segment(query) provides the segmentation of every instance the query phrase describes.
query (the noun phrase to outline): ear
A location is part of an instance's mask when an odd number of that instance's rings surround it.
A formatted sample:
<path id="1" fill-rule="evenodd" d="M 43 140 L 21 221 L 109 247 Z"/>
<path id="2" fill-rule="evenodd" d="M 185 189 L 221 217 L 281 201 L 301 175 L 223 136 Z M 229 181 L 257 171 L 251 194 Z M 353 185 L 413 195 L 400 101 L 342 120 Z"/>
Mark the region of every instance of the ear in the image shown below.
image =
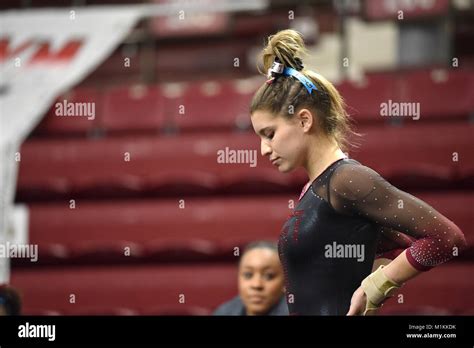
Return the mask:
<path id="1" fill-rule="evenodd" d="M 314 121 L 313 115 L 311 111 L 305 108 L 303 108 L 298 112 L 297 117 L 298 125 L 302 128 L 303 132 L 308 133 L 311 129 L 313 125 Z"/>

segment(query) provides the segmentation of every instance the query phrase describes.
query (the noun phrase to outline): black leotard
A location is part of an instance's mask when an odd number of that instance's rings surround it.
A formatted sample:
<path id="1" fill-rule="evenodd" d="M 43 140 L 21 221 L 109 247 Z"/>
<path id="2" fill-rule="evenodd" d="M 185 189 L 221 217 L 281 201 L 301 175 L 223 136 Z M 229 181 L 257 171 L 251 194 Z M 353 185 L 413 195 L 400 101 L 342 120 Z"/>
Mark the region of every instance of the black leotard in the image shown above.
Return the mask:
<path id="1" fill-rule="evenodd" d="M 345 315 L 349 309 L 351 297 L 362 281 L 371 271 L 380 240 L 388 240 L 408 249 L 406 255 L 411 265 L 420 271 L 424 271 L 453 257 L 453 249 L 465 247 L 466 243 L 463 235 L 457 226 L 426 203 L 411 195 L 398 189 L 387 182 L 376 172 L 352 159 L 342 158 L 333 163 L 320 174 L 311 184 L 306 186 L 294 211 L 288 218 L 281 231 L 279 242 L 279 254 L 285 273 L 287 301 L 290 315 Z"/>

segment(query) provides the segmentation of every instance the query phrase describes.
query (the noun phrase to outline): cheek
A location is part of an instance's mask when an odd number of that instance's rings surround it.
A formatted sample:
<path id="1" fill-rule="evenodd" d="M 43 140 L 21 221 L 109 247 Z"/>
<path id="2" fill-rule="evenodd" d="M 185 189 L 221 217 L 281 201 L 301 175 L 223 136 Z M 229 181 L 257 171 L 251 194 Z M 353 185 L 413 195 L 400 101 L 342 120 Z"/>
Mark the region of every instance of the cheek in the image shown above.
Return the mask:
<path id="1" fill-rule="evenodd" d="M 296 158 L 301 153 L 302 147 L 301 136 L 296 131 L 291 128 L 284 130 L 278 140 L 278 147 L 282 156 L 285 157 L 285 155 L 291 158 Z"/>
<path id="2" fill-rule="evenodd" d="M 249 286 L 248 285 L 249 282 L 245 279 L 240 278 L 238 284 L 239 292 L 242 294 L 246 294 Z"/>
<path id="3" fill-rule="evenodd" d="M 265 288 L 268 295 L 277 296 L 281 295 L 284 283 L 283 277 L 279 277 L 281 278 L 277 278 L 270 281 L 266 284 Z"/>

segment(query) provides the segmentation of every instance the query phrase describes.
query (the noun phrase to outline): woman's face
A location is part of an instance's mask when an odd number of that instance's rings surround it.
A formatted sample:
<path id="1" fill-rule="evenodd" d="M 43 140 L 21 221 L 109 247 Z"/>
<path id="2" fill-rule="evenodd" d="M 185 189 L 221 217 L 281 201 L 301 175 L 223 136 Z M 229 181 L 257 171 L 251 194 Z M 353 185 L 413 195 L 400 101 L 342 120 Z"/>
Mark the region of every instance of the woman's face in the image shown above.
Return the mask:
<path id="1" fill-rule="evenodd" d="M 265 248 L 258 248 L 247 251 L 242 257 L 239 267 L 239 293 L 247 312 L 247 315 L 264 315 L 279 301 L 284 291 L 284 278 L 282 269 L 277 252 L 273 250 Z"/>
<path id="2" fill-rule="evenodd" d="M 290 172 L 303 164 L 305 156 L 305 150 L 306 146 L 304 138 L 305 131 L 300 118 L 296 115 L 289 119 L 279 116 L 273 116 L 270 112 L 257 110 L 252 114 L 251 119 L 254 130 L 261 139 L 261 154 L 268 157 L 271 162 L 277 167 L 280 172 Z"/>

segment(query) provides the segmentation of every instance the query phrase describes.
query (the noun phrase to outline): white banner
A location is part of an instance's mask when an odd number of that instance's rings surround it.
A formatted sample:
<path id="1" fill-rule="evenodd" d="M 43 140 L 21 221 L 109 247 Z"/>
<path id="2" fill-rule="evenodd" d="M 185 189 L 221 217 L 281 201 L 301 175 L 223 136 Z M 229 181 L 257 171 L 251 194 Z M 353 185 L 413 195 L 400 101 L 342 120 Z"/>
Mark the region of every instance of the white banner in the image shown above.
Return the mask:
<path id="1" fill-rule="evenodd" d="M 57 96 L 66 91 L 82 80 L 102 62 L 122 41 L 143 13 L 143 6 L 108 7 L 92 7 L 14 11 L 0 12 L 0 157 L 1 161 L 0 190 L 0 243 L 9 241 L 10 237 L 7 232 L 12 228 L 11 213 L 16 184 L 18 162 L 21 158 L 18 152 L 20 145 L 45 114 Z M 0 284 L 8 281 L 8 259 L 2 258 L 0 262 Z"/>
<path id="2" fill-rule="evenodd" d="M 9 11 L 0 14 L 0 97 L 2 121 L 2 134 L 1 138 L 2 142 L 22 141 L 46 112 L 57 96 L 79 82 L 107 58 L 123 39 L 141 16 L 143 7 L 94 7 L 34 10 L 28 11 Z"/>

